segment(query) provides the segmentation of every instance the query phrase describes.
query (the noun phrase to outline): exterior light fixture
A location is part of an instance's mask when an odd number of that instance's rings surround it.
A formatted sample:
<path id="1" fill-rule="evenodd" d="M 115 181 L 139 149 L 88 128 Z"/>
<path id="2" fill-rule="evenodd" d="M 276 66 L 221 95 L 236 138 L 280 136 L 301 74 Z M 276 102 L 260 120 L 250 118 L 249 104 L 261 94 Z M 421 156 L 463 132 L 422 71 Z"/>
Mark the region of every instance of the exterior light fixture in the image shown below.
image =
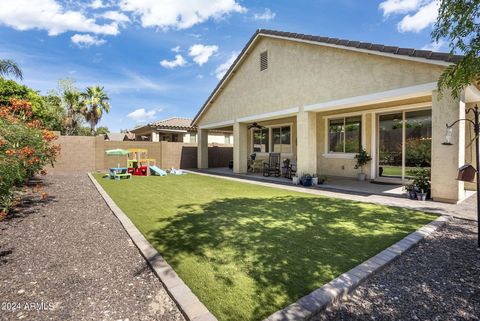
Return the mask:
<path id="1" fill-rule="evenodd" d="M 445 141 L 441 144 L 446 145 L 452 145 L 451 140 L 452 136 L 452 132 L 453 130 L 451 125 L 450 127 L 447 123 L 446 126 Z"/>

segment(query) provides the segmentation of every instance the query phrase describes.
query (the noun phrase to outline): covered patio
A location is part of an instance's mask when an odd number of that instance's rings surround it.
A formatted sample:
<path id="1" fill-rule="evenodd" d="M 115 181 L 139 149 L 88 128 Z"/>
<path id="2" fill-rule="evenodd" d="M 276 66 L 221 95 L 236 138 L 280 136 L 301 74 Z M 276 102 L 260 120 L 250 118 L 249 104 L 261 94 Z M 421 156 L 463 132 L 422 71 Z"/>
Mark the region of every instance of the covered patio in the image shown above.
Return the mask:
<path id="1" fill-rule="evenodd" d="M 314 189 L 319 189 L 337 191 L 355 194 L 366 195 L 380 195 L 405 198 L 406 195 L 402 185 L 396 184 L 384 184 L 365 181 L 358 181 L 354 178 L 335 176 L 321 176 L 325 179 L 325 183 L 311 187 Z M 265 177 L 261 172 L 251 173 L 253 172 L 241 173 L 234 173 L 233 170 L 227 167 L 220 167 L 218 168 L 211 168 L 199 170 L 201 172 L 214 175 L 239 178 L 256 181 L 266 182 L 283 185 L 292 185 L 292 180 L 284 177 L 283 175 L 279 177 L 271 176 Z"/>

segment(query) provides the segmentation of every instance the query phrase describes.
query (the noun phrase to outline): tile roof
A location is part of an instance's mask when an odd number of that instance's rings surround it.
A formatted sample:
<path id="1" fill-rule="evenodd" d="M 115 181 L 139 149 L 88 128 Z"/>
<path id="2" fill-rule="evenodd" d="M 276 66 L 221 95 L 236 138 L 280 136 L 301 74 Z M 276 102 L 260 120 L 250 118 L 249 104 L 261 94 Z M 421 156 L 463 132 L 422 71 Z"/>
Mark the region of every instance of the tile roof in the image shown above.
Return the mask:
<path id="1" fill-rule="evenodd" d="M 154 126 L 161 129 L 167 129 L 186 130 L 196 130 L 196 127 L 192 126 L 191 125 L 192 119 L 190 118 L 173 117 L 166 119 L 157 121 L 149 124 L 149 126 Z"/>
<path id="2" fill-rule="evenodd" d="M 452 55 L 448 53 L 430 51 L 428 50 L 418 50 L 411 48 L 405 48 L 394 46 L 390 46 L 357 41 L 353 41 L 341 39 L 294 33 L 265 29 L 258 29 L 252 36 L 230 67 L 224 75 L 194 118 L 192 124 L 196 121 L 207 105 L 232 71 L 238 62 L 258 35 L 273 36 L 288 38 L 295 40 L 300 40 L 309 41 L 331 45 L 341 46 L 354 49 L 364 50 L 408 57 L 426 59 L 426 60 L 439 61 L 450 63 L 456 63 L 464 57 L 460 55 Z"/>
<path id="3" fill-rule="evenodd" d="M 271 30 L 263 29 L 259 29 L 254 35 L 260 34 L 290 38 L 334 45 L 367 50 L 404 56 L 406 56 L 455 63 L 462 59 L 463 56 L 459 55 L 451 55 L 450 53 L 436 52 L 428 50 L 418 50 L 411 48 L 403 48 L 395 46 L 389 46 L 380 44 L 376 44 L 364 42 L 346 40 L 344 39 L 332 38 L 309 35 L 294 33 Z"/>

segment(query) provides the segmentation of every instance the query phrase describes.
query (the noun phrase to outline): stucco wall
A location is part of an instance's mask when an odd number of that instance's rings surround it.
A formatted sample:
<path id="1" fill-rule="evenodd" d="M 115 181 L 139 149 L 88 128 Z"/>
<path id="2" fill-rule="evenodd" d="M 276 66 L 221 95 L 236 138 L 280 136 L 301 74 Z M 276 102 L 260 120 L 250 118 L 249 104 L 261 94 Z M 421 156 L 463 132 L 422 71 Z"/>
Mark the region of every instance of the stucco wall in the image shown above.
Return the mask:
<path id="1" fill-rule="evenodd" d="M 228 83 L 223 85 L 223 89 L 199 120 L 199 125 L 220 122 L 237 118 L 339 99 L 427 83 L 436 82 L 443 68 L 440 66 L 344 50 L 269 38 L 263 38 L 252 51 Z M 263 71 L 259 70 L 259 54 L 268 49 L 268 69 Z"/>

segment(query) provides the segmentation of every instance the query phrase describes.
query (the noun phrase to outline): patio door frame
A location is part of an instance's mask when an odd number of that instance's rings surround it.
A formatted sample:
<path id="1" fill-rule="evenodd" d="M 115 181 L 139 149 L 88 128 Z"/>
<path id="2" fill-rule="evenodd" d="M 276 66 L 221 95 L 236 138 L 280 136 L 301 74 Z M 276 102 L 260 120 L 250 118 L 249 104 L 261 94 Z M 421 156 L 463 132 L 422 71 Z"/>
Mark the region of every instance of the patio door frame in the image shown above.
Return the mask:
<path id="1" fill-rule="evenodd" d="M 371 143 L 372 149 L 371 176 L 375 181 L 389 183 L 405 183 L 409 181 L 405 178 L 405 136 L 406 132 L 405 127 L 405 116 L 407 112 L 426 110 L 432 110 L 432 102 L 426 102 L 417 104 L 399 106 L 372 111 L 372 120 Z M 402 113 L 402 178 L 395 178 L 381 177 L 377 175 L 379 166 L 379 146 L 380 132 L 379 119 L 381 115 L 395 114 L 396 113 Z"/>

